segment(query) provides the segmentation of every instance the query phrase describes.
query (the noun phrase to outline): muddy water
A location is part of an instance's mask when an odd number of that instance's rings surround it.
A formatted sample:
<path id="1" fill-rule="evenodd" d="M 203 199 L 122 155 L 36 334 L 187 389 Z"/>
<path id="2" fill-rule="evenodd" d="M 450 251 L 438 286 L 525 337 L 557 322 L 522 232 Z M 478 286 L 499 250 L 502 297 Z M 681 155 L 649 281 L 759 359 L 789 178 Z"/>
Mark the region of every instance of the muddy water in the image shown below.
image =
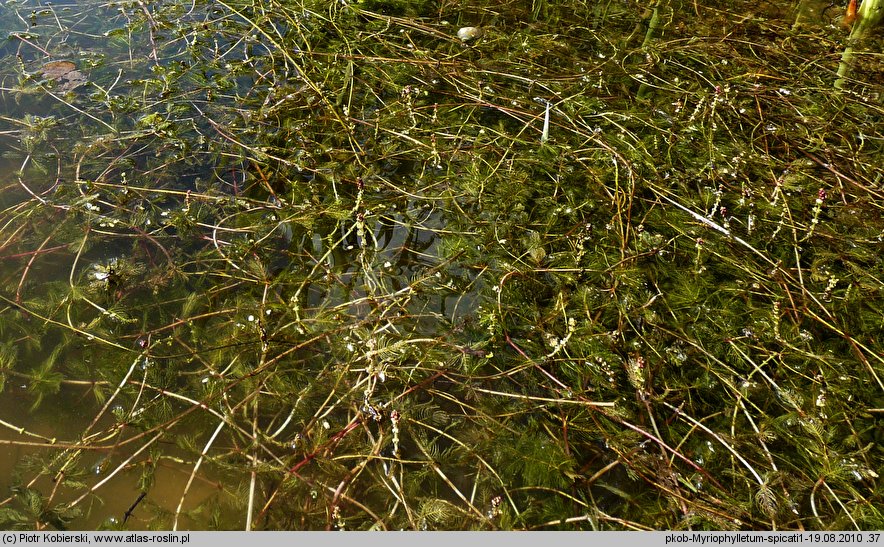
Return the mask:
<path id="1" fill-rule="evenodd" d="M 84 386 L 64 386 L 52 400 L 30 412 L 34 397 L 28 391 L 28 380 L 18 376 L 11 376 L 0 398 L 0 415 L 9 424 L 0 429 L 0 487 L 4 493 L 30 479 L 33 473 L 23 472 L 23 463 L 35 457 L 50 454 L 53 469 L 60 470 L 73 461 L 90 472 L 86 477 L 77 477 L 88 485 L 103 483 L 99 491 L 102 498 L 88 497 L 73 505 L 83 513 L 71 525 L 71 529 L 115 528 L 127 519 L 126 513 L 137 502 L 126 524 L 127 529 L 171 528 L 176 513 L 180 512 L 179 529 L 203 528 L 211 513 L 207 510 L 207 504 L 219 505 L 234 494 L 222 488 L 222 476 L 203 466 L 184 497 L 186 485 L 193 469 L 194 462 L 187 459 L 182 451 L 165 443 L 159 447 L 164 455 L 157 464 L 152 483 L 143 499 L 139 499 L 141 467 L 124 462 L 131 450 L 112 448 L 118 437 L 110 434 L 108 443 L 97 443 L 111 448 L 98 450 L 60 450 L 51 444 L 75 444 L 80 440 L 70 435 L 87 430 L 100 410 Z M 52 504 L 71 504 L 82 494 L 63 487 L 52 500 Z M 53 481 L 44 477 L 30 485 L 45 493 L 53 491 Z M 92 431 L 112 431 L 113 418 L 98 420 Z M 236 520 L 235 515 L 229 513 L 227 522 L 233 527 Z M 157 522 L 157 514 L 165 515 L 161 524 Z M 33 446 L 45 443 L 47 448 Z"/>

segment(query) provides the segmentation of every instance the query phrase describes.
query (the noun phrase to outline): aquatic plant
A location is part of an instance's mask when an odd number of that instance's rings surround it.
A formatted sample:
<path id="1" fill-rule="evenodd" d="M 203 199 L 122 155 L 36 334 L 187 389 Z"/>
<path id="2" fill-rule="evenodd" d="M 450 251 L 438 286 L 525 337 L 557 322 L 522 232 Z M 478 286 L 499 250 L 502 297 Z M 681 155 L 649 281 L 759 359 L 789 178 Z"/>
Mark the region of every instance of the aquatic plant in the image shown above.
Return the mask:
<path id="1" fill-rule="evenodd" d="M 12 528 L 482 529 L 877 529 L 881 527 L 882 310 L 881 65 L 869 57 L 842 94 L 831 91 L 845 34 L 822 13 L 793 29 L 791 5 L 657 2 L 644 11 L 628 3 L 320 1 L 118 2 L 46 7 L 21 0 L 0 5 L 7 55 L 0 57 L 0 138 L 4 164 L 0 219 L 0 377 L 4 381 L 3 444 L 21 453 L 0 510 L 0 526 Z M 482 29 L 465 41 L 463 28 Z"/>
<path id="2" fill-rule="evenodd" d="M 843 19 L 843 24 L 851 29 L 847 42 L 847 47 L 844 48 L 837 74 L 838 78 L 835 83 L 835 87 L 840 89 L 845 86 L 847 75 L 854 61 L 854 49 L 858 43 L 870 36 L 875 29 L 879 27 L 884 17 L 884 4 L 879 0 L 866 0 L 857 6 L 856 0 L 851 0 Z"/>

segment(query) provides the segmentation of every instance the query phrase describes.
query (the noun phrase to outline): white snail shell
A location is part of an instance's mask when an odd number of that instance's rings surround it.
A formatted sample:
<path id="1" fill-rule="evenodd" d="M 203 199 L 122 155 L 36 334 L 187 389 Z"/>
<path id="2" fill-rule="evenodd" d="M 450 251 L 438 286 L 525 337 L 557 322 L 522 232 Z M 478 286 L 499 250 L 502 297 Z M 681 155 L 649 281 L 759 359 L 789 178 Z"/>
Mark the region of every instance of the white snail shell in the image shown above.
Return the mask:
<path id="1" fill-rule="evenodd" d="M 461 41 L 466 42 L 480 38 L 484 33 L 483 29 L 478 27 L 461 27 L 457 32 L 457 36 Z"/>

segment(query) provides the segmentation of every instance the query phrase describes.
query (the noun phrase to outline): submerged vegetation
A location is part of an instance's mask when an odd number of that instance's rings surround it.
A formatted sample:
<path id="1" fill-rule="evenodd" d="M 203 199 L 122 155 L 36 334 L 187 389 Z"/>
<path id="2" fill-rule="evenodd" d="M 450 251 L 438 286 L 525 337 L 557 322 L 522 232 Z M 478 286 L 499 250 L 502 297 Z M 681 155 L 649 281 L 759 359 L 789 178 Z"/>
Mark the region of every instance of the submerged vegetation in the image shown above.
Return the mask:
<path id="1" fill-rule="evenodd" d="M 837 23 L 844 8 L 823 3 L 692 2 L 464 1 L 177 0 L 58 3 L 12 0 L 0 4 L 3 41 L 0 59 L 0 356 L 2 445 L 14 472 L 0 500 L 0 528 L 501 529 L 881 529 L 884 390 L 884 207 L 881 40 L 874 32 L 852 53 L 850 73 L 837 73 L 850 31 Z"/>

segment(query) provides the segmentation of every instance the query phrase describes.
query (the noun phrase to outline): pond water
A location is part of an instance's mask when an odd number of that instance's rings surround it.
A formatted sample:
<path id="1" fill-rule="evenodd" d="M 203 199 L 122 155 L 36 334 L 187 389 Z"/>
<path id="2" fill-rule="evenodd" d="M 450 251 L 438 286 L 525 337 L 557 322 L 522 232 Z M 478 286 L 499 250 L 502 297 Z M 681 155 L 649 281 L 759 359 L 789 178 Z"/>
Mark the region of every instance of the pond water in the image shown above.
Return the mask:
<path id="1" fill-rule="evenodd" d="M 881 529 L 880 418 L 884 410 L 882 152 L 880 31 L 851 37 L 844 6 L 820 2 L 622 2 L 270 1 L 54 3 L 19 0 L 0 5 L 0 243 L 0 478 L 0 527 L 31 529 Z"/>

